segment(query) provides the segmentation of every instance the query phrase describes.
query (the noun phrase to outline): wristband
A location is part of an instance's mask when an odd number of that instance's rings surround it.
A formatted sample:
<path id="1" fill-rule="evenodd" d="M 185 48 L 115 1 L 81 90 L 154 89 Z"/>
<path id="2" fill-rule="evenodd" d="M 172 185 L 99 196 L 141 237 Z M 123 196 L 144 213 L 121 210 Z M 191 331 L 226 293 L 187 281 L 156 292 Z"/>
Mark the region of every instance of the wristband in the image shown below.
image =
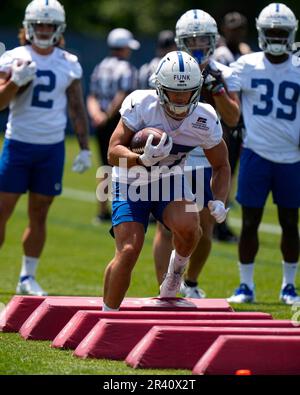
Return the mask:
<path id="1" fill-rule="evenodd" d="M 219 96 L 223 95 L 226 91 L 225 92 L 225 88 L 223 84 L 220 84 L 218 85 L 214 88 L 212 90 L 212 95 L 215 96 Z"/>

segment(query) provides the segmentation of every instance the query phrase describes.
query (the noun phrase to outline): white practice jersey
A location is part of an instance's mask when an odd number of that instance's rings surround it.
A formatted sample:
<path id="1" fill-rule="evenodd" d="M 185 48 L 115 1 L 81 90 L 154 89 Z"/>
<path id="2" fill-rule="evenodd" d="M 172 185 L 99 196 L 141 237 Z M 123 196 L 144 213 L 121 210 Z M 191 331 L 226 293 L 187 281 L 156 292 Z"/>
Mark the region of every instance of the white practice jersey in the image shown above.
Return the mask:
<path id="1" fill-rule="evenodd" d="M 53 144 L 63 141 L 67 119 L 67 101 L 66 90 L 75 79 L 80 79 L 82 75 L 82 69 L 78 61 L 77 57 L 64 50 L 56 47 L 50 55 L 44 56 L 40 55 L 35 52 L 30 45 L 25 45 L 6 52 L 0 59 L 0 68 L 9 70 L 9 66 L 14 59 L 20 59 L 26 61 L 35 61 L 37 66 L 36 76 L 33 81 L 22 93 L 17 94 L 11 102 L 9 107 L 10 111 L 6 130 L 5 137 L 27 143 L 38 144 Z"/>
<path id="2" fill-rule="evenodd" d="M 125 125 L 134 132 L 136 132 L 146 127 L 154 127 L 164 130 L 173 140 L 173 146 L 170 155 L 166 158 L 159 162 L 159 166 L 167 166 L 170 170 L 175 166 L 184 167 L 187 154 L 197 146 L 201 147 L 205 149 L 210 149 L 219 144 L 222 138 L 222 128 L 216 113 L 212 106 L 208 104 L 200 103 L 198 105 L 191 115 L 179 122 L 174 120 L 166 115 L 159 101 L 156 91 L 152 90 L 137 90 L 130 94 L 124 101 L 120 110 L 122 119 Z M 118 180 L 122 182 L 127 182 L 127 168 L 113 167 L 113 180 Z M 142 183 L 148 183 L 148 176 L 147 179 L 141 180 Z"/>
<path id="3" fill-rule="evenodd" d="M 263 52 L 257 52 L 240 57 L 237 61 L 231 64 L 237 75 L 237 80 L 236 90 L 242 91 L 242 109 L 246 130 L 246 136 L 244 142 L 244 146 L 252 150 L 262 157 L 277 163 L 292 163 L 300 161 L 300 150 L 299 145 L 300 141 L 300 67 L 293 64 L 291 56 L 285 63 L 275 64 L 270 63 Z"/>
<path id="4" fill-rule="evenodd" d="M 237 83 L 236 78 L 237 78 L 233 70 L 229 67 L 221 63 L 214 60 L 215 59 L 210 59 L 209 63 L 212 68 L 220 70 L 222 72 L 222 76 L 227 86 L 228 92 L 237 91 L 236 87 Z M 195 167 L 196 166 L 210 167 L 209 161 L 207 159 L 202 148 L 195 148 L 188 156 L 187 161 L 187 165 Z"/>

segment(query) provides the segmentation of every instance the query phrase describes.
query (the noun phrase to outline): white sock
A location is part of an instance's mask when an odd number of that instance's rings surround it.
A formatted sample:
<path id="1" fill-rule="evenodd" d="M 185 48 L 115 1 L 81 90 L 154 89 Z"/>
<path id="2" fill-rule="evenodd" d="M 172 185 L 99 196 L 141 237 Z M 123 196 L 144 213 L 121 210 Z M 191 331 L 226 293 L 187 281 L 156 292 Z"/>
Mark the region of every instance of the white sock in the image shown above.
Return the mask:
<path id="1" fill-rule="evenodd" d="M 119 308 L 115 309 L 109 307 L 103 302 L 102 312 L 103 311 L 119 311 Z"/>
<path id="2" fill-rule="evenodd" d="M 39 258 L 31 257 L 27 256 L 23 256 L 22 259 L 22 265 L 20 275 L 21 280 L 24 277 L 31 276 L 35 277 L 37 267 L 39 262 Z"/>
<path id="3" fill-rule="evenodd" d="M 168 273 L 177 272 L 181 273 L 189 260 L 190 256 L 186 257 L 184 257 L 180 255 L 175 251 L 177 250 L 173 250 L 171 254 L 170 261 L 169 260 Z"/>
<path id="4" fill-rule="evenodd" d="M 298 262 L 294 263 L 288 263 L 284 261 L 282 261 L 283 269 L 283 273 L 282 288 L 284 288 L 287 284 L 291 284 L 295 285 L 295 281 L 297 270 Z"/>
<path id="5" fill-rule="evenodd" d="M 240 281 L 241 285 L 243 283 L 247 285 L 252 291 L 254 287 L 254 278 L 253 280 L 254 274 L 254 263 L 250 263 L 244 264 L 240 262 L 238 262 L 239 269 L 240 273 Z"/>

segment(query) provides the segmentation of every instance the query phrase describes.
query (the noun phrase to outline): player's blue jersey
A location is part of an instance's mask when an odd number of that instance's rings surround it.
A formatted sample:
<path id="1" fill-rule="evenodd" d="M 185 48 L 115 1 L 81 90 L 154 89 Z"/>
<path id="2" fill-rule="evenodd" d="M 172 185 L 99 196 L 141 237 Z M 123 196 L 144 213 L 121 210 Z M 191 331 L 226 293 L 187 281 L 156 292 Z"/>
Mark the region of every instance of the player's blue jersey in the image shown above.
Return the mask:
<path id="1" fill-rule="evenodd" d="M 300 150 L 299 145 L 300 141 L 300 71 L 299 62 L 294 62 L 292 56 L 285 62 L 278 64 L 270 63 L 263 52 L 257 52 L 240 57 L 237 61 L 230 65 L 236 73 L 236 90 L 242 92 L 242 108 L 246 129 L 246 134 L 244 146 L 252 150 L 262 157 L 269 160 L 280 163 L 292 163 L 300 161 Z"/>

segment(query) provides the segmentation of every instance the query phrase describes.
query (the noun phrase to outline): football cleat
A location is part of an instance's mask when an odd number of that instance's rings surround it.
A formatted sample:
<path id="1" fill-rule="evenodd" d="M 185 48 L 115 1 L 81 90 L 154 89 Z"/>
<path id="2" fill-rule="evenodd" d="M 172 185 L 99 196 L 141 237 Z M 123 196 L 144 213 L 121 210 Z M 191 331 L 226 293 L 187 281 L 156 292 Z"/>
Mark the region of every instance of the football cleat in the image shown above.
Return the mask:
<path id="1" fill-rule="evenodd" d="M 282 290 L 281 288 L 280 296 L 280 300 L 284 303 L 288 305 L 291 305 L 297 302 L 300 302 L 300 297 L 297 293 L 293 284 L 287 284 Z"/>
<path id="2" fill-rule="evenodd" d="M 242 283 L 235 291 L 233 295 L 227 299 L 228 302 L 233 303 L 253 303 L 255 300 L 255 294 L 254 289 L 252 290 L 244 283 Z"/>
<path id="3" fill-rule="evenodd" d="M 183 272 L 167 272 L 165 276 L 164 280 L 160 287 L 160 295 L 158 295 L 162 298 L 172 298 L 176 297 L 177 293 L 179 292 L 180 286 L 182 280 L 182 276 Z"/>
<path id="4" fill-rule="evenodd" d="M 25 280 L 19 282 L 16 289 L 16 293 L 19 294 L 24 295 L 41 296 L 45 296 L 49 295 L 42 289 L 33 276 L 29 276 L 24 279 Z"/>
<path id="5" fill-rule="evenodd" d="M 205 298 L 206 296 L 205 292 L 201 289 L 200 289 L 196 286 L 190 287 L 192 286 L 185 285 L 187 284 L 183 281 L 182 280 L 180 287 L 180 292 L 182 296 L 189 298 L 193 298 L 198 299 Z"/>

